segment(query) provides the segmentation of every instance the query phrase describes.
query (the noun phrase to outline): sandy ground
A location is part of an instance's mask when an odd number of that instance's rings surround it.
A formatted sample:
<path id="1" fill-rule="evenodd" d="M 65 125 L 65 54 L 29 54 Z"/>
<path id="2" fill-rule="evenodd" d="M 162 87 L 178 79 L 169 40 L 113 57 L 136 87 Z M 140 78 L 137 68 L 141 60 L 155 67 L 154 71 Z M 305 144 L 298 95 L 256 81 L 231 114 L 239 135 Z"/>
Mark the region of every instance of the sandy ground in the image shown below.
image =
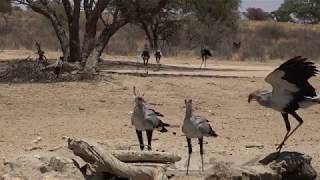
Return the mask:
<path id="1" fill-rule="evenodd" d="M 240 69 L 247 65 L 252 76 L 241 78 L 176 77 L 167 76 L 163 77 L 142 77 L 113 74 L 109 81 L 54 83 L 47 84 L 39 83 L 0 84 L 0 157 L 9 158 L 14 155 L 23 153 L 34 144 L 31 142 L 39 136 L 43 138 L 37 145 L 45 150 L 64 143 L 63 136 L 78 137 L 101 140 L 112 139 L 119 142 L 126 140 L 136 146 L 131 147 L 138 150 L 136 134 L 130 123 L 130 117 L 133 106 L 133 98 L 132 87 L 136 86 L 139 90 L 145 93 L 146 100 L 155 104 L 154 107 L 165 115 L 164 121 L 174 125 L 181 125 L 184 117 L 184 99 L 188 98 L 193 99 L 194 103 L 195 114 L 202 115 L 210 119 L 215 130 L 219 134 L 219 138 L 205 138 L 205 167 L 212 159 L 240 164 L 257 156 L 273 152 L 285 133 L 285 126 L 280 113 L 259 106 L 255 103 L 247 104 L 247 98 L 249 93 L 257 89 L 270 88 L 263 80 L 262 76 L 268 73 L 273 63 L 262 64 L 227 61 L 225 65 Z M 320 110 L 318 105 L 298 112 L 304 118 L 305 123 L 287 143 L 284 150 L 307 153 L 313 157 L 313 165 L 320 171 L 320 136 L 318 132 L 320 125 Z M 182 167 L 186 164 L 187 152 L 186 141 L 180 128 L 170 128 L 168 133 L 162 134 L 158 132 L 154 133 L 153 150 L 163 150 L 178 153 L 183 159 L 176 165 Z M 199 148 L 196 139 L 193 143 L 194 151 L 191 161 L 190 170 L 200 170 Z M 195 66 L 199 61 L 179 60 L 170 64 L 180 64 Z M 320 90 L 320 77 L 311 79 L 315 87 Z M 246 148 L 245 145 L 263 145 L 263 148 Z M 210 67 L 223 65 L 222 61 L 213 62 Z M 296 125 L 296 121 L 291 118 L 292 126 Z M 262 73 L 262 74 L 256 77 L 254 73 Z M 259 66 L 255 71 L 254 66 Z"/>

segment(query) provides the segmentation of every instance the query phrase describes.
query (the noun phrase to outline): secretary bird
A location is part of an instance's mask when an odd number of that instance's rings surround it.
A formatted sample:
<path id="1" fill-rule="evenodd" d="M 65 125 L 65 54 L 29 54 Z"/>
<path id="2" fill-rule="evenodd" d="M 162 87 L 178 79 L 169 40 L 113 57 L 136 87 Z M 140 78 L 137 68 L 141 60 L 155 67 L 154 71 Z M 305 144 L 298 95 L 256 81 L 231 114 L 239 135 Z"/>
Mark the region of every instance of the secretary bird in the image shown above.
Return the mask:
<path id="1" fill-rule="evenodd" d="M 312 105 L 320 103 L 320 97 L 316 94 L 315 90 L 312 86 L 308 81 L 308 79 L 316 75 L 318 71 L 314 63 L 303 57 L 297 56 L 287 61 L 281 65 L 267 76 L 264 80 L 272 86 L 272 91 L 263 90 L 261 91 L 256 91 L 252 93 L 248 96 L 248 102 L 250 103 L 251 100 L 255 100 L 261 105 L 265 107 L 271 108 L 281 113 L 283 117 L 286 127 L 287 131 L 282 141 L 277 148 L 279 154 L 287 139 L 303 124 L 303 119 L 295 112 L 301 108 L 306 108 Z M 289 114 L 297 120 L 299 124 L 291 131 L 291 128 L 288 116 Z"/>
<path id="2" fill-rule="evenodd" d="M 200 68 L 201 70 L 203 63 L 205 68 L 206 67 L 207 61 L 208 56 L 212 56 L 212 55 L 209 49 L 203 48 L 202 47 L 200 52 L 201 54 L 202 62 L 200 66 Z"/>
<path id="3" fill-rule="evenodd" d="M 140 149 L 143 150 L 144 148 L 143 138 L 142 131 L 146 131 L 147 138 L 148 144 L 148 151 L 152 150 L 151 145 L 153 130 L 157 128 L 159 131 L 163 133 L 168 131 L 165 127 L 169 127 L 169 124 L 163 122 L 160 118 L 161 117 L 165 117 L 160 113 L 151 108 L 148 107 L 145 100 L 144 101 L 143 95 L 137 95 L 135 86 L 134 88 L 133 86 L 133 92 L 135 97 L 134 102 L 135 104 L 133 112 L 131 119 L 132 125 L 134 125 L 136 130 L 136 134 L 137 134 L 140 146 Z"/>
<path id="4" fill-rule="evenodd" d="M 182 127 L 182 131 L 186 136 L 188 146 L 188 150 L 189 156 L 188 154 L 187 168 L 187 172 L 186 174 L 188 175 L 190 160 L 190 159 L 192 152 L 192 148 L 191 139 L 194 138 L 198 138 L 199 143 L 200 147 L 200 151 L 202 167 L 202 171 L 204 170 L 203 165 L 203 137 L 205 136 L 210 137 L 216 137 L 218 136 L 209 123 L 209 121 L 205 118 L 200 116 L 196 116 L 192 115 L 192 100 L 185 100 L 186 111 L 184 121 Z"/>

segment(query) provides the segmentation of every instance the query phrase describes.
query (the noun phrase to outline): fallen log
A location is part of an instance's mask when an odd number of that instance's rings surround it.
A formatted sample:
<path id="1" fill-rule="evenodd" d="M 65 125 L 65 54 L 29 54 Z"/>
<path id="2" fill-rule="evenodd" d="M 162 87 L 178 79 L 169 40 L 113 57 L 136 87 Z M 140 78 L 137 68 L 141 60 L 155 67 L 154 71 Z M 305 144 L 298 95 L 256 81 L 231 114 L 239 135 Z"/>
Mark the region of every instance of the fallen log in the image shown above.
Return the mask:
<path id="1" fill-rule="evenodd" d="M 109 152 L 107 150 L 103 151 L 101 148 L 91 145 L 86 142 L 82 140 L 70 139 L 69 137 L 68 142 L 68 148 L 73 151 L 74 155 L 81 157 L 85 162 L 89 163 L 91 167 L 94 167 L 96 174 L 100 174 L 104 172 L 127 178 L 131 178 L 135 180 L 166 180 L 168 179 L 164 172 L 164 169 L 157 167 L 158 168 L 140 166 L 136 166 L 124 163 L 119 160 Z M 120 156 L 123 158 L 127 156 L 128 154 L 125 156 Z M 144 160 L 141 157 L 140 160 Z"/>
<path id="2" fill-rule="evenodd" d="M 80 64 L 78 63 L 72 63 L 66 62 L 62 62 L 62 71 L 65 72 L 80 71 L 82 68 Z M 50 64 L 42 68 L 41 70 L 46 71 L 54 71 L 55 67 L 57 66 L 57 62 Z"/>
<path id="3" fill-rule="evenodd" d="M 119 150 L 110 151 L 112 152 L 110 153 L 114 156 L 119 160 L 123 162 L 141 162 L 160 163 L 173 163 L 177 162 L 181 160 L 181 157 L 177 155 L 171 153 L 163 152 L 142 151 L 133 151 Z"/>

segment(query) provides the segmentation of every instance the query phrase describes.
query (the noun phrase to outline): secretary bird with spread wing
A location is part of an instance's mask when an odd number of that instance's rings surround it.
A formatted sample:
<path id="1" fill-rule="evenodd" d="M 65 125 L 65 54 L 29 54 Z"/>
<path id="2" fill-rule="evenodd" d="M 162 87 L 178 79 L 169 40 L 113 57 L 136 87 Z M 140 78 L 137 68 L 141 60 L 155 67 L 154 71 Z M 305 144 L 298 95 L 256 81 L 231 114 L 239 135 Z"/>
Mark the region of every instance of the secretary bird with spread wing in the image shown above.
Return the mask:
<path id="1" fill-rule="evenodd" d="M 297 109 L 310 107 L 312 105 L 316 104 L 320 104 L 320 97 L 316 93 L 314 87 L 307 81 L 312 77 L 317 75 L 318 71 L 314 63 L 303 57 L 297 56 L 285 62 L 272 72 L 264 80 L 271 85 L 273 89 L 270 91 L 262 90 L 264 91 L 256 91 L 250 94 L 248 98 L 249 104 L 251 100 L 255 100 L 261 105 L 265 107 L 271 108 L 281 113 L 285 122 L 286 127 L 287 131 L 282 142 L 281 142 L 277 148 L 278 152 L 280 152 L 283 146 L 290 136 L 303 124 L 303 119 L 296 113 Z M 289 114 L 295 118 L 299 123 L 291 132 L 291 128 L 288 116 Z"/>
<path id="2" fill-rule="evenodd" d="M 149 108 L 145 101 L 143 97 L 143 95 L 137 95 L 135 86 L 134 88 L 133 86 L 133 92 L 135 97 L 134 102 L 135 104 L 133 112 L 131 119 L 132 125 L 134 125 L 136 130 L 136 134 L 137 134 L 140 146 L 140 149 L 143 150 L 144 148 L 143 138 L 142 131 L 146 131 L 147 138 L 148 144 L 148 151 L 152 150 L 151 145 L 153 130 L 156 129 L 163 133 L 168 131 L 165 127 L 169 127 L 169 124 L 163 122 L 160 118 L 161 117 L 165 117 L 160 113 L 151 108 Z"/>

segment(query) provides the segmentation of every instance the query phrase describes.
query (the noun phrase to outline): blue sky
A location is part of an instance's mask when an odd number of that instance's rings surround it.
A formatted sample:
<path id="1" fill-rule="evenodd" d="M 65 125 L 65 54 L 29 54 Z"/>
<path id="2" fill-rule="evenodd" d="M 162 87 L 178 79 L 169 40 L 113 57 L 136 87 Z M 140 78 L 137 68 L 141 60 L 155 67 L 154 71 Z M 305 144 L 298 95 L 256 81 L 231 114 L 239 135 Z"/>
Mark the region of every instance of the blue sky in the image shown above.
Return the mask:
<path id="1" fill-rule="evenodd" d="M 274 11 L 274 10 L 278 9 L 278 7 L 282 4 L 283 0 L 242 0 L 242 4 L 240 9 L 241 9 L 242 12 L 246 10 L 246 9 L 250 7 L 261 8 L 268 12 Z"/>

